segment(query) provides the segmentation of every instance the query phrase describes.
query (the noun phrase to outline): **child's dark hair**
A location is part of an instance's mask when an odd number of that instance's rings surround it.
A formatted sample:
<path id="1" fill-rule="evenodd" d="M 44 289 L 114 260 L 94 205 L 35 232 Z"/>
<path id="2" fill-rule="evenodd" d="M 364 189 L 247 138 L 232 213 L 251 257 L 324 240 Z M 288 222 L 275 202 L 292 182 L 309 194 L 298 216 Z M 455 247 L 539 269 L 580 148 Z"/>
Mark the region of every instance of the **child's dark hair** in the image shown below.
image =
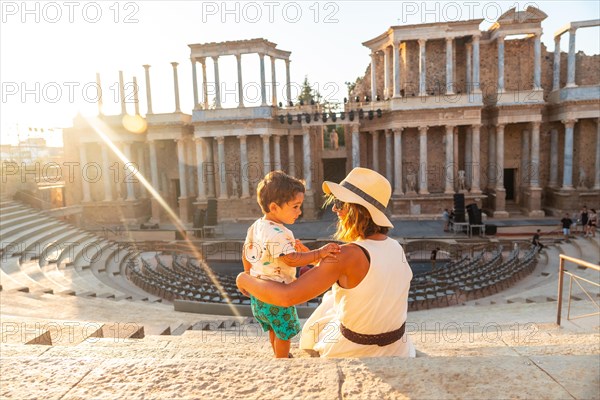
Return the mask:
<path id="1" fill-rule="evenodd" d="M 287 174 L 282 171 L 272 171 L 265 176 L 258 184 L 257 189 L 257 201 L 262 210 L 265 214 L 269 212 L 269 205 L 273 202 L 280 206 L 295 198 L 298 193 L 305 193 L 305 188 L 304 183 L 300 180 Z"/>

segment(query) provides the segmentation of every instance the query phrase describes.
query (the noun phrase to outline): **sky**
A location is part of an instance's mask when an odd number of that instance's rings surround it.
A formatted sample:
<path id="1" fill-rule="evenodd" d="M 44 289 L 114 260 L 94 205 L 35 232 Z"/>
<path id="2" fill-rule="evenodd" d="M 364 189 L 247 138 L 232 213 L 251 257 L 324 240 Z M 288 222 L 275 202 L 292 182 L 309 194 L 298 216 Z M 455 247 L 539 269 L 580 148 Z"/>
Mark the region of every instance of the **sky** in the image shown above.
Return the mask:
<path id="1" fill-rule="evenodd" d="M 193 105 L 192 72 L 189 44 L 263 38 L 277 44 L 277 48 L 291 52 L 291 77 L 293 97 L 306 77 L 327 101 L 341 101 L 347 94 L 345 82 L 352 82 L 364 74 L 370 62 L 369 50 L 361 44 L 383 33 L 391 26 L 482 18 L 481 30 L 486 30 L 503 13 L 514 7 L 520 12 L 531 6 L 539 8 L 549 16 L 543 23 L 542 43 L 552 52 L 554 48 L 553 33 L 568 22 L 600 18 L 600 5 L 596 1 L 267 1 L 107 1 L 0 1 L 0 144 L 13 144 L 30 136 L 40 136 L 41 127 L 50 146 L 61 146 L 60 128 L 69 127 L 75 114 L 97 115 L 96 73 L 100 74 L 104 114 L 120 114 L 118 87 L 120 70 L 126 84 L 127 113 L 134 114 L 133 77 L 137 77 L 140 114 L 146 114 L 144 64 L 150 64 L 153 113 L 171 112 L 175 110 L 172 63 L 177 61 L 181 109 L 190 115 Z M 245 104 L 251 106 L 260 104 L 259 56 L 254 54 L 242 57 Z M 225 91 L 222 95 L 224 107 L 234 107 L 237 76 L 235 56 L 219 59 L 219 75 Z M 600 54 L 600 29 L 595 27 L 578 30 L 576 50 L 591 54 Z M 278 100 L 284 100 L 285 63 L 277 60 Z M 568 50 L 568 34 L 562 36 L 561 49 Z M 207 66 L 209 82 L 213 79 L 213 66 L 210 60 Z M 266 59 L 266 78 L 270 81 L 270 60 Z M 198 63 L 199 85 L 201 81 L 201 69 Z"/>

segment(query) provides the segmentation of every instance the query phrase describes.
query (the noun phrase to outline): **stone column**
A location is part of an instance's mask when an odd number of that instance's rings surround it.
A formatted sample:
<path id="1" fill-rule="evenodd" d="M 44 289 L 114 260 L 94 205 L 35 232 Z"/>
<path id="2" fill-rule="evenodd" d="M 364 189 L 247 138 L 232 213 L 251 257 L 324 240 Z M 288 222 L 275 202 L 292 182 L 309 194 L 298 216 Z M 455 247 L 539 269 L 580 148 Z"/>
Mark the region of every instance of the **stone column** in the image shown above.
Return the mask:
<path id="1" fill-rule="evenodd" d="M 135 175 L 127 173 L 125 180 L 126 184 L 127 196 L 126 201 L 134 201 L 136 200 L 133 182 L 133 179 L 136 179 Z M 127 166 L 127 170 L 129 170 L 133 167 L 131 149 L 131 142 L 124 142 L 124 155 L 128 162 Z"/>
<path id="2" fill-rule="evenodd" d="M 476 94 L 480 92 L 480 36 L 473 36 L 473 80 L 472 84 L 473 86 L 473 90 Z"/>
<path id="3" fill-rule="evenodd" d="M 567 83 L 566 87 L 576 87 L 575 79 L 576 61 L 576 29 L 573 28 L 569 30 L 569 48 L 567 70 Z"/>
<path id="4" fill-rule="evenodd" d="M 193 87 L 193 96 L 194 100 L 193 109 L 197 108 L 198 102 L 198 92 L 197 75 L 196 64 L 196 60 L 195 58 L 191 58 L 192 69 Z"/>
<path id="5" fill-rule="evenodd" d="M 371 56 L 371 100 L 374 101 L 377 95 L 376 74 L 376 53 L 372 51 Z"/>
<path id="6" fill-rule="evenodd" d="M 541 90 L 541 43 L 540 34 L 536 34 L 534 40 L 534 67 L 533 82 L 533 86 L 534 90 Z"/>
<path id="7" fill-rule="evenodd" d="M 92 202 L 91 194 L 91 190 L 89 181 L 86 176 L 82 176 L 82 185 L 83 197 L 82 202 Z M 88 163 L 87 159 L 86 144 L 84 143 L 79 143 L 80 158 L 80 162 L 84 169 L 84 171 Z"/>
<path id="8" fill-rule="evenodd" d="M 151 179 L 154 190 L 160 193 L 159 179 L 157 161 L 156 145 L 154 140 L 150 140 L 149 142 L 150 155 Z"/>
<path id="9" fill-rule="evenodd" d="M 214 66 L 215 84 L 215 108 L 220 110 L 221 106 L 220 87 L 219 70 L 219 66 L 218 62 L 219 56 L 212 56 Z"/>
<path id="10" fill-rule="evenodd" d="M 208 98 L 208 86 L 207 77 L 206 62 L 206 58 L 201 58 L 200 61 L 202 66 L 203 84 L 202 83 L 203 91 L 203 99 L 204 109 L 208 109 L 209 105 Z"/>
<path id="11" fill-rule="evenodd" d="M 550 153 L 550 168 L 549 187 L 558 187 L 558 131 L 555 129 L 551 129 L 550 134 L 551 134 Z"/>
<path id="12" fill-rule="evenodd" d="M 359 129 L 359 124 L 353 124 L 351 128 L 352 146 L 351 153 L 352 151 L 352 168 L 359 167 L 360 165 L 360 152 Z"/>
<path id="13" fill-rule="evenodd" d="M 472 134 L 471 127 L 466 127 L 465 142 L 464 159 L 465 181 L 465 185 L 469 188 L 471 184 L 472 170 Z"/>
<path id="14" fill-rule="evenodd" d="M 150 76 L 149 71 L 150 65 L 142 65 L 145 70 L 146 91 L 147 105 L 147 114 L 153 114 L 152 107 L 151 95 Z"/>
<path id="15" fill-rule="evenodd" d="M 274 169 L 277 170 L 281 170 L 281 164 L 280 137 L 279 135 L 275 135 L 273 136 L 274 140 Z"/>
<path id="16" fill-rule="evenodd" d="M 206 193 L 204 173 L 203 169 L 204 165 L 204 158 L 203 139 L 199 138 L 195 138 L 196 155 L 197 163 L 196 161 L 197 175 L 197 180 L 198 192 L 197 201 L 202 202 L 206 201 Z"/>
<path id="17" fill-rule="evenodd" d="M 530 182 L 529 181 L 532 166 L 529 159 L 530 151 L 530 146 L 529 142 L 530 136 L 530 132 L 527 130 L 523 130 L 521 134 L 521 179 L 520 186 L 524 185 L 528 186 Z"/>
<path id="18" fill-rule="evenodd" d="M 573 139 L 574 127 L 577 120 L 563 120 L 562 122 L 565 126 L 564 158 L 563 167 L 563 183 L 562 190 L 569 190 L 573 189 L 572 179 L 573 173 Z"/>
<path id="19" fill-rule="evenodd" d="M 419 152 L 420 156 L 419 181 L 419 195 L 425 195 L 429 194 L 428 189 L 428 178 L 427 174 L 428 170 L 427 154 L 427 134 L 428 126 L 419 127 Z"/>
<path id="20" fill-rule="evenodd" d="M 263 53 L 259 53 L 260 67 L 261 89 L 261 106 L 265 106 L 267 105 L 266 94 L 266 87 L 265 66 L 265 61 L 264 63 L 265 54 Z"/>
<path id="21" fill-rule="evenodd" d="M 561 36 L 556 36 L 554 39 L 555 48 L 554 51 L 553 76 L 553 86 L 552 90 L 555 91 L 560 89 L 560 60 L 561 56 L 560 49 L 560 44 Z"/>
<path id="22" fill-rule="evenodd" d="M 504 131 L 505 125 L 499 124 L 496 128 L 496 170 L 499 175 L 500 176 L 496 176 L 496 189 L 504 191 L 503 177 L 504 171 Z"/>
<path id="23" fill-rule="evenodd" d="M 139 87 L 137 81 L 137 79 L 134 75 L 133 80 L 133 84 L 134 90 L 133 97 L 134 95 L 134 100 L 135 114 L 136 116 L 140 115 L 139 106 L 139 99 L 138 95 Z"/>
<path id="24" fill-rule="evenodd" d="M 286 68 L 286 95 L 288 103 L 292 102 L 291 95 L 291 86 L 290 67 L 290 60 L 286 58 L 285 62 Z"/>
<path id="25" fill-rule="evenodd" d="M 391 183 L 393 179 L 393 170 L 392 168 L 393 156 L 392 133 L 391 129 L 385 129 L 386 151 L 386 171 L 385 175 L 389 182 Z"/>
<path id="26" fill-rule="evenodd" d="M 127 114 L 125 98 L 124 79 L 123 75 L 123 71 L 119 71 L 119 83 L 120 97 L 121 111 L 121 115 L 123 115 Z"/>
<path id="27" fill-rule="evenodd" d="M 472 79 L 473 75 L 472 68 L 472 43 L 466 43 L 465 47 L 466 49 L 466 78 L 465 82 L 466 86 L 466 92 L 467 94 L 471 93 L 473 88 L 472 87 L 473 84 Z"/>
<path id="28" fill-rule="evenodd" d="M 593 188 L 595 190 L 600 190 L 600 119 L 596 119 L 597 127 L 597 133 L 596 148 L 595 171 L 595 181 Z"/>
<path id="29" fill-rule="evenodd" d="M 446 94 L 450 95 L 454 94 L 454 80 L 453 69 L 454 71 L 453 65 L 454 61 L 453 56 L 453 38 L 446 38 Z"/>
<path id="30" fill-rule="evenodd" d="M 174 89 L 175 99 L 175 112 L 181 112 L 180 107 L 179 91 L 178 80 L 178 74 L 177 69 L 178 63 L 176 62 L 172 62 L 171 64 L 173 68 Z"/>
<path id="31" fill-rule="evenodd" d="M 185 148 L 185 144 L 183 139 L 176 139 L 177 146 L 178 166 L 179 177 L 180 193 L 180 198 L 187 198 L 187 180 L 186 175 L 185 154 L 186 156 Z"/>
<path id="32" fill-rule="evenodd" d="M 97 103 L 98 111 L 98 115 L 101 116 L 103 115 L 103 103 L 102 96 L 98 96 Z M 100 91 L 101 89 L 101 81 L 100 74 L 96 72 L 96 86 Z M 147 80 L 147 85 L 149 82 L 149 76 L 150 75 L 146 74 Z M 149 86 L 148 85 L 148 89 L 149 91 Z M 150 92 L 148 91 L 147 91 L 148 94 Z"/>
<path id="33" fill-rule="evenodd" d="M 419 96 L 427 96 L 426 68 L 426 45 L 427 39 L 420 39 L 418 40 L 420 52 L 419 63 Z"/>
<path id="34" fill-rule="evenodd" d="M 490 189 L 495 187 L 495 182 L 497 177 L 496 152 L 496 141 L 495 128 L 493 125 L 489 125 L 488 128 L 488 171 L 487 175 L 488 179 L 488 185 L 487 185 Z"/>
<path id="35" fill-rule="evenodd" d="M 187 184 L 188 192 L 189 196 L 193 196 L 195 193 L 195 184 L 193 175 L 194 169 L 194 152 L 193 143 L 192 139 L 190 139 L 185 141 L 186 155 L 186 174 L 188 179 Z"/>
<path id="36" fill-rule="evenodd" d="M 394 93 L 393 97 L 396 98 L 401 97 L 401 86 L 400 53 L 400 42 L 395 42 L 393 46 L 394 72 Z"/>
<path id="37" fill-rule="evenodd" d="M 402 132 L 404 128 L 393 128 L 394 138 L 394 190 L 393 194 L 397 196 L 403 195 L 403 191 L 402 187 L 403 183 L 402 168 Z"/>
<path id="38" fill-rule="evenodd" d="M 275 60 L 276 60 L 274 56 L 270 56 L 271 58 L 271 68 L 272 88 L 272 106 L 275 107 L 277 106 L 277 96 L 276 77 Z"/>
<path id="39" fill-rule="evenodd" d="M 288 134 L 288 174 L 295 177 L 298 176 L 296 169 L 295 157 L 294 140 L 294 136 L 291 131 Z"/>
<path id="40" fill-rule="evenodd" d="M 454 126 L 446 125 L 445 137 L 444 139 L 445 145 L 445 149 L 446 165 L 444 170 L 445 174 L 445 188 L 444 193 L 449 194 L 454 194 L 454 172 L 455 168 L 454 151 L 454 136 L 453 134 L 454 130 Z"/>
<path id="41" fill-rule="evenodd" d="M 219 199 L 223 200 L 228 199 L 227 178 L 226 173 L 225 175 L 224 169 L 217 167 L 219 174 L 220 179 L 219 190 Z M 218 160 L 216 164 L 218 166 L 225 163 L 225 148 L 224 143 L 225 139 L 222 135 L 216 138 L 217 142 Z"/>
<path id="42" fill-rule="evenodd" d="M 388 49 L 387 47 L 383 49 L 384 63 L 384 83 L 383 94 L 382 98 L 385 100 L 386 98 L 390 97 L 389 94 L 390 88 L 389 81 L 391 69 L 390 66 L 390 58 Z M 372 99 L 375 100 L 375 98 Z"/>
<path id="43" fill-rule="evenodd" d="M 471 193 L 481 193 L 480 184 L 480 171 L 481 167 L 480 156 L 481 149 L 480 148 L 480 131 L 481 125 L 472 125 L 472 154 Z"/>
<path id="44" fill-rule="evenodd" d="M 303 172 L 305 184 L 306 191 L 310 192 L 312 188 L 312 173 L 311 169 L 312 165 L 311 157 L 311 153 L 310 132 L 308 127 L 302 127 L 303 133 Z"/>
<path id="45" fill-rule="evenodd" d="M 373 167 L 372 165 L 373 170 L 378 171 L 379 171 L 379 131 L 375 130 L 371 132 L 372 136 L 372 157 Z"/>
<path id="46" fill-rule="evenodd" d="M 213 145 L 213 140 L 206 141 L 207 147 L 207 154 L 208 164 L 210 167 L 210 173 L 207 178 L 208 188 L 208 198 L 216 198 L 215 182 L 215 178 L 217 173 L 216 168 L 217 170 L 219 164 L 215 163 Z"/>
<path id="47" fill-rule="evenodd" d="M 249 171 L 247 145 L 247 136 L 243 135 L 237 137 L 240 142 L 240 154 L 241 172 L 242 194 L 242 198 L 250 198 L 249 185 L 249 178 L 247 175 L 247 171 Z"/>
<path id="48" fill-rule="evenodd" d="M 540 150 L 540 122 L 532 122 L 531 141 L 531 165 L 530 182 L 530 186 L 534 188 L 538 188 L 539 186 L 540 156 L 539 152 Z"/>
<path id="49" fill-rule="evenodd" d="M 241 108 L 245 107 L 244 103 L 243 94 L 243 86 L 242 69 L 242 65 L 241 61 L 242 55 L 237 53 L 236 57 L 237 63 L 238 88 L 238 95 L 239 99 L 238 103 L 238 107 Z"/>
<path id="50" fill-rule="evenodd" d="M 104 201 L 112 201 L 113 199 L 112 187 L 110 175 L 109 170 L 110 172 L 109 157 L 108 152 L 107 145 L 103 144 L 100 144 L 101 148 L 103 167 L 103 172 L 107 179 L 103 179 L 104 191 Z M 121 182 L 116 182 L 117 185 Z"/>
<path id="51" fill-rule="evenodd" d="M 270 145 L 269 141 L 270 135 L 266 134 L 265 135 L 261 135 L 261 136 L 263 143 L 263 161 L 264 159 L 263 175 L 265 175 L 271 171 L 270 147 Z"/>
<path id="52" fill-rule="evenodd" d="M 498 36 L 497 40 L 498 62 L 498 92 L 504 92 L 505 88 L 504 75 L 504 36 Z"/>

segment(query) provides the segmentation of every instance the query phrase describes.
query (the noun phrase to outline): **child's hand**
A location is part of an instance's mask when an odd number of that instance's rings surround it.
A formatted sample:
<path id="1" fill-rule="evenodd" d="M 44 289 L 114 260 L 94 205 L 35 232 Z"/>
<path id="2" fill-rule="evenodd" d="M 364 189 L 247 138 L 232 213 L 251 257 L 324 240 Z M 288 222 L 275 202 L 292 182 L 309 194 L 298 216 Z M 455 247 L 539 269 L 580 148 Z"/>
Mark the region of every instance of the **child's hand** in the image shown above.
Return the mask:
<path id="1" fill-rule="evenodd" d="M 341 246 L 335 243 L 328 243 L 328 244 L 324 246 L 319 249 L 319 258 L 334 257 L 341 251 Z"/>
<path id="2" fill-rule="evenodd" d="M 295 247 L 294 247 L 296 252 L 308 252 L 311 250 L 303 244 L 299 239 L 296 239 L 295 243 Z"/>

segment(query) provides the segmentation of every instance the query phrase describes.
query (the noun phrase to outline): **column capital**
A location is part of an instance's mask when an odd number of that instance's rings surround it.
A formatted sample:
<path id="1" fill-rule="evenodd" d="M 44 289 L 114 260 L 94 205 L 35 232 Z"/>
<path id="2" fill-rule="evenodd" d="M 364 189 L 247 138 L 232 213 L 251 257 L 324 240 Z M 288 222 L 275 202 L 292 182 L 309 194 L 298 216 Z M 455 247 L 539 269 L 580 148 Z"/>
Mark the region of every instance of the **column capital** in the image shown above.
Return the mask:
<path id="1" fill-rule="evenodd" d="M 220 56 L 218 55 L 212 55 L 214 56 L 210 56 L 213 60 L 213 61 L 217 62 Z"/>
<path id="2" fill-rule="evenodd" d="M 480 130 L 482 128 L 482 124 L 472 124 L 471 127 L 474 131 L 475 129 Z"/>
<path id="3" fill-rule="evenodd" d="M 271 136 L 271 134 L 261 134 L 260 137 L 264 140 L 268 140 Z"/>
<path id="4" fill-rule="evenodd" d="M 151 66 L 152 65 L 147 64 L 143 64 L 145 65 L 142 65 L 144 69 L 148 70 Z"/>
<path id="5" fill-rule="evenodd" d="M 575 35 L 576 33 L 577 28 L 575 27 L 571 27 L 569 30 L 569 34 L 571 35 Z"/>
<path id="6" fill-rule="evenodd" d="M 495 127 L 497 131 L 501 130 L 503 131 L 506 125 L 507 124 L 499 124 L 495 125 Z"/>
<path id="7" fill-rule="evenodd" d="M 392 130 L 394 134 L 401 134 L 403 132 L 404 128 L 405 127 L 396 127 L 398 128 L 394 128 L 390 129 Z"/>
<path id="8" fill-rule="evenodd" d="M 257 53 L 260 58 L 263 58 L 265 55 L 265 53 L 263 52 L 259 52 Z"/>
<path id="9" fill-rule="evenodd" d="M 175 68 L 180 64 L 177 62 L 171 62 L 171 64 L 173 67 L 174 68 Z"/>
<path id="10" fill-rule="evenodd" d="M 218 144 L 220 144 L 224 143 L 225 137 L 223 136 L 217 136 L 216 139 Z"/>
<path id="11" fill-rule="evenodd" d="M 504 34 L 500 34 L 498 35 L 496 40 L 502 42 L 504 42 L 505 36 Z"/>
<path id="12" fill-rule="evenodd" d="M 198 144 L 202 144 L 204 140 L 202 139 L 204 138 L 195 137 L 194 136 L 193 141 Z"/>
<path id="13" fill-rule="evenodd" d="M 454 37 L 446 37 L 445 40 L 447 44 L 449 43 L 453 43 L 452 42 L 454 39 Z"/>
<path id="14" fill-rule="evenodd" d="M 247 135 L 238 135 L 240 136 L 236 136 L 236 138 L 243 142 L 246 142 L 247 138 Z"/>
<path id="15" fill-rule="evenodd" d="M 561 37 L 561 35 L 558 35 L 554 37 L 554 41 L 556 45 L 557 44 L 560 45 Z"/>
<path id="16" fill-rule="evenodd" d="M 541 125 L 541 122 L 539 121 L 532 121 L 531 124 L 532 129 L 536 129 L 539 130 Z"/>
<path id="17" fill-rule="evenodd" d="M 242 54 L 235 54 L 235 56 L 237 60 L 241 60 Z"/>
<path id="18" fill-rule="evenodd" d="M 198 62 L 200 62 L 204 67 L 206 63 L 206 57 L 199 57 L 197 58 Z"/>
<path id="19" fill-rule="evenodd" d="M 566 126 L 564 127 L 573 128 L 575 124 L 579 120 L 575 119 L 567 119 L 560 121 Z"/>
<path id="20" fill-rule="evenodd" d="M 455 128 L 457 128 L 456 126 L 452 125 L 445 125 L 446 131 L 447 134 L 451 134 L 454 133 Z"/>
<path id="21" fill-rule="evenodd" d="M 422 46 L 425 45 L 427 41 L 427 39 L 418 39 L 417 41 L 421 47 Z"/>
<path id="22" fill-rule="evenodd" d="M 385 132 L 385 136 L 387 137 L 392 135 L 392 130 L 390 129 L 385 129 L 384 132 Z"/>
<path id="23" fill-rule="evenodd" d="M 422 126 L 418 127 L 418 129 L 421 135 L 422 134 L 426 134 L 429 127 L 427 126 Z"/>
<path id="24" fill-rule="evenodd" d="M 472 42 L 473 44 L 478 43 L 479 43 L 480 39 L 480 35 L 473 35 L 472 38 Z"/>

